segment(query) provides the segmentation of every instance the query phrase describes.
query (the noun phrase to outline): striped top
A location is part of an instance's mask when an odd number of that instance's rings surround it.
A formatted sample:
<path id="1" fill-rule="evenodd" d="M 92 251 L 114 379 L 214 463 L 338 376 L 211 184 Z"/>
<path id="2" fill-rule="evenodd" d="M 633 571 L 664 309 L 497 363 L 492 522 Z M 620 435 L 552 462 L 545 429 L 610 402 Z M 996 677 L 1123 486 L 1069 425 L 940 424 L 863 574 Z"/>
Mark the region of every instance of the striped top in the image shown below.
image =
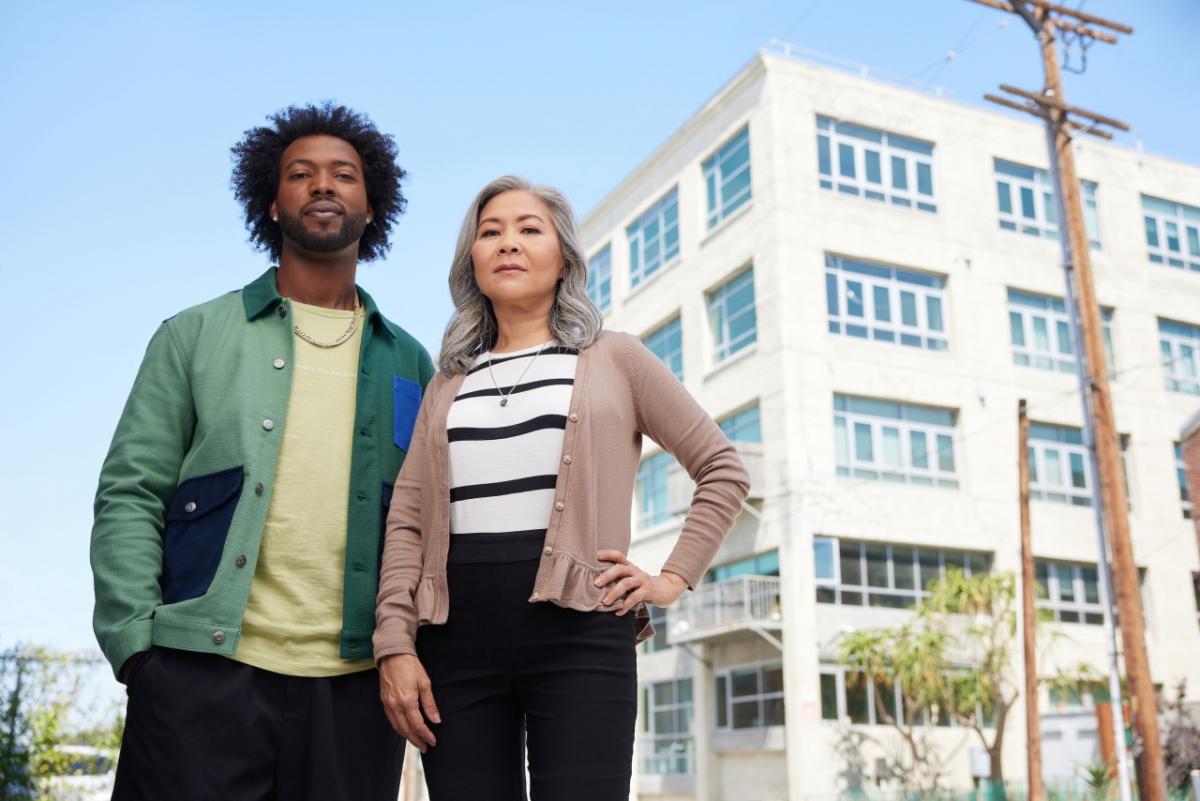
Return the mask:
<path id="1" fill-rule="evenodd" d="M 550 343 L 494 356 L 489 352 L 481 353 L 465 377 L 447 417 L 449 457 L 451 534 L 544 532 L 548 526 L 578 358 L 578 350 Z M 504 406 L 500 405 L 501 397 L 519 380 Z"/>

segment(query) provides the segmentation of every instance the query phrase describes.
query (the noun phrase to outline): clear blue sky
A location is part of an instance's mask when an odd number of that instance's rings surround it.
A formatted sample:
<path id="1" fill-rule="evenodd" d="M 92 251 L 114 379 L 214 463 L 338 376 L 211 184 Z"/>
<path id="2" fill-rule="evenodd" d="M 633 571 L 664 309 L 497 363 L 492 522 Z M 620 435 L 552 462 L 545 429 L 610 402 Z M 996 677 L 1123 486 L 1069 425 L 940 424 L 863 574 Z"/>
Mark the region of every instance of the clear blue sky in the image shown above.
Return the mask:
<path id="1" fill-rule="evenodd" d="M 583 214 L 774 37 L 902 74 L 936 79 L 962 101 L 976 103 L 1001 81 L 1036 89 L 1041 78 L 1035 43 L 1019 20 L 962 0 L 795 0 L 791 2 L 425 3 L 363 1 L 342 6 L 304 2 L 109 3 L 6 0 L 0 3 L 0 151 L 5 157 L 0 235 L 0 290 L 6 321 L 0 351 L 0 648 L 20 639 L 65 648 L 93 648 L 88 540 L 97 473 L 145 344 L 160 320 L 183 308 L 244 284 L 266 268 L 264 257 L 250 250 L 229 187 L 229 146 L 269 112 L 288 104 L 332 98 L 366 112 L 398 141 L 410 202 L 386 261 L 362 267 L 359 279 L 389 314 L 435 351 L 450 307 L 444 281 L 458 223 L 469 199 L 486 180 L 510 171 L 562 187 Z M 1192 0 L 1086 0 L 1085 11 L 1125 20 L 1137 30 L 1119 46 L 1093 45 L 1087 75 L 1067 77 L 1070 101 L 1132 122 L 1149 152 L 1200 163 L 1196 76 L 1200 75 L 1200 7 Z"/>

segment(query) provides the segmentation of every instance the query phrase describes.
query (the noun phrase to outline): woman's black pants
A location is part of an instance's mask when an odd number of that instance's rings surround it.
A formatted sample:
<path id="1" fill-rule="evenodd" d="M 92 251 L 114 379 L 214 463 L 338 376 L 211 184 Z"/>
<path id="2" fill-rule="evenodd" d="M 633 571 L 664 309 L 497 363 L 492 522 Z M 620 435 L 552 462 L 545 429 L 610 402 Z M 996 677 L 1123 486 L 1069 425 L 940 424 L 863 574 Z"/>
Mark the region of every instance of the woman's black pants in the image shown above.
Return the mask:
<path id="1" fill-rule="evenodd" d="M 526 745 L 532 801 L 628 801 L 636 710 L 636 661 L 632 613 L 620 618 L 611 613 L 571 611 L 545 602 L 530 603 L 544 535 L 460 535 L 452 537 L 447 576 L 450 599 L 448 623 L 420 627 L 417 639 L 417 652 L 430 677 L 442 724 L 430 725 L 438 741 L 422 758 L 431 801 L 524 801 Z"/>

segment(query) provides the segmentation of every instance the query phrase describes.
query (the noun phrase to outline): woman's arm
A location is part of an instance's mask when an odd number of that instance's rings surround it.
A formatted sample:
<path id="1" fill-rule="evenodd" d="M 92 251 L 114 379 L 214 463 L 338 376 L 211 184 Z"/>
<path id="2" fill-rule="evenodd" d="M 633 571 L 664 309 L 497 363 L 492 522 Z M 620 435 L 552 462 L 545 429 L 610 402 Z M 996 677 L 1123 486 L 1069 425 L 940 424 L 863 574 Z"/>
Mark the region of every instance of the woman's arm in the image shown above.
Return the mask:
<path id="1" fill-rule="evenodd" d="M 749 477 L 732 444 L 712 419 L 668 368 L 635 337 L 629 337 L 626 355 L 638 429 L 651 438 L 676 458 L 696 484 L 690 508 L 675 546 L 663 567 L 663 572 L 678 575 L 690 589 L 697 586 L 734 522 L 749 491 Z"/>

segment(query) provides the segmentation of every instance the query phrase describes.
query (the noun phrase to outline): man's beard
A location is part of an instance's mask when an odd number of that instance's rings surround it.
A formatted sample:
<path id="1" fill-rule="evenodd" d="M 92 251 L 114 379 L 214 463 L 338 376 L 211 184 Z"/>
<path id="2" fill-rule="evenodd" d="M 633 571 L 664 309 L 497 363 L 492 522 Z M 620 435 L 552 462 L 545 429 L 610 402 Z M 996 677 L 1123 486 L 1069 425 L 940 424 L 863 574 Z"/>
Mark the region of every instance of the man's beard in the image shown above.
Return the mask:
<path id="1" fill-rule="evenodd" d="M 279 214 L 279 223 L 284 237 L 293 242 L 303 250 L 316 253 L 330 253 L 339 251 L 359 241 L 364 233 L 367 223 L 367 216 L 365 212 L 357 215 L 346 213 L 342 214 L 342 223 L 339 230 L 327 232 L 309 230 L 305 226 L 302 218 L 291 216 L 280 209 Z"/>

